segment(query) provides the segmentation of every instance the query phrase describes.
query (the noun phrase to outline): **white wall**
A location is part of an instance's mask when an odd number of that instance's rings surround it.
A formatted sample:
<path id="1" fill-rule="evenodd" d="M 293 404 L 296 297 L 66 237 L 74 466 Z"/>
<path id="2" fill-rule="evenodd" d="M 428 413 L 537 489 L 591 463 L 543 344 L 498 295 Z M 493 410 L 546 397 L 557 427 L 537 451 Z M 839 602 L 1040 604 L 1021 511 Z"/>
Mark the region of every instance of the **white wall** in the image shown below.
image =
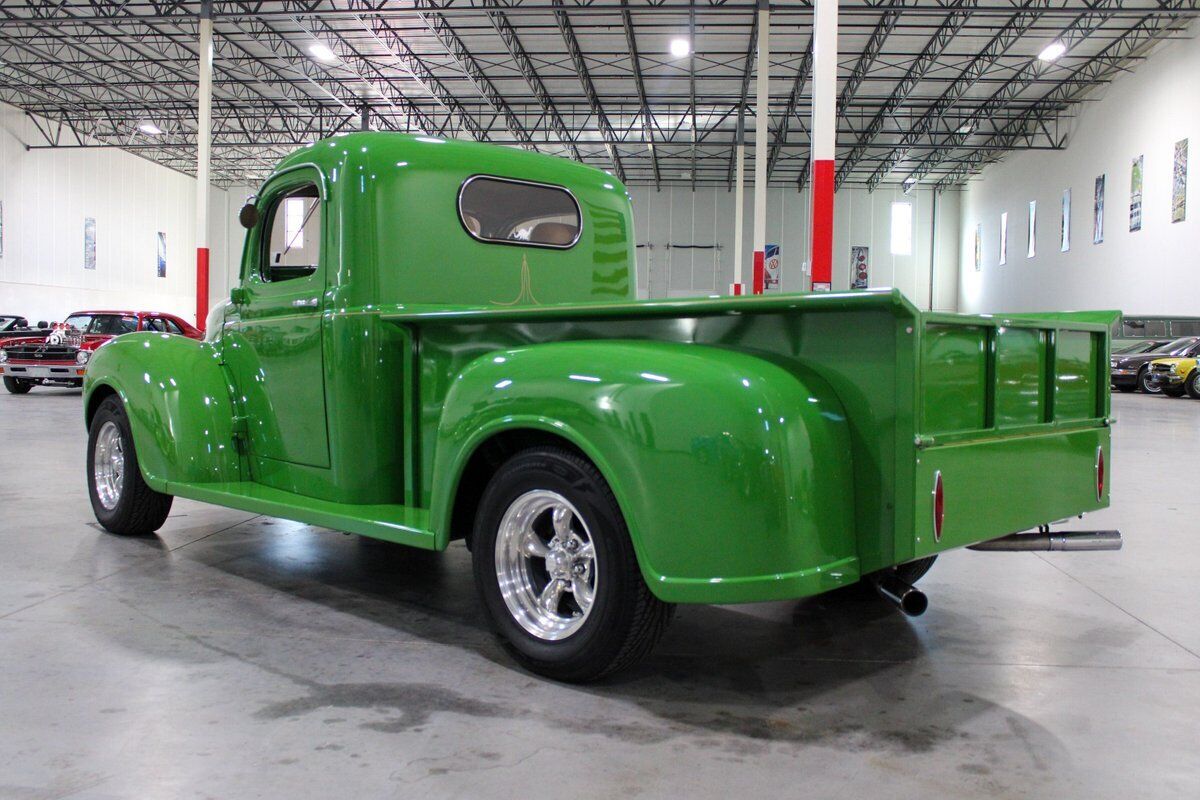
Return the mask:
<path id="1" fill-rule="evenodd" d="M 899 287 L 918 307 L 929 308 L 931 249 L 934 262 L 934 308 L 954 311 L 957 303 L 957 259 L 959 216 L 957 192 L 939 197 L 936 249 L 931 241 L 932 193 L 922 189 L 906 197 L 898 189 L 882 188 L 872 194 L 861 188 L 846 188 L 836 194 L 832 289 L 842 292 L 850 287 L 850 246 L 865 245 L 871 247 L 870 287 Z M 722 188 L 665 187 L 659 192 L 649 185 L 628 186 L 634 210 L 636 239 L 638 246 L 638 296 L 656 298 L 727 292 L 733 280 L 734 194 Z M 784 291 L 807 291 L 811 282 L 804 269 L 810 238 L 810 194 L 781 187 L 768 190 L 767 242 L 781 244 Z M 890 205 L 893 200 L 914 203 L 913 253 L 909 257 L 890 254 Z M 743 274 L 746 285 L 752 281 L 753 187 L 746 185 Z M 666 245 L 720 245 L 720 250 L 695 250 L 670 247 Z"/>
<path id="2" fill-rule="evenodd" d="M 16 108 L 0 105 L 0 200 L 3 204 L 4 251 L 0 261 L 0 313 L 21 313 L 32 321 L 60 319 L 73 310 L 104 307 L 164 310 L 192 319 L 195 306 L 194 179 L 118 149 L 26 150 L 25 144 L 42 142 L 33 122 Z M 833 290 L 848 290 L 851 245 L 871 247 L 871 287 L 898 287 L 919 307 L 929 308 L 931 257 L 934 263 L 935 309 L 955 309 L 957 300 L 958 195 L 948 194 L 939 199 L 936 248 L 931 240 L 932 193 L 922 189 L 905 198 L 897 189 L 882 189 L 872 194 L 856 187 L 838 192 L 835 203 Z M 654 245 L 638 249 L 639 296 L 653 298 L 725 293 L 733 278 L 734 194 L 723 189 L 676 187 L 631 186 L 637 243 Z M 809 241 L 809 193 L 779 188 L 768 191 L 767 240 L 781 245 L 784 291 L 806 291 L 811 281 L 802 269 Z M 226 297 L 235 280 L 244 235 L 236 216 L 252 186 L 211 191 L 210 304 Z M 895 257 L 889 253 L 889 208 L 893 199 L 914 203 L 913 255 Z M 97 269 L 83 269 L 83 220 L 90 216 L 97 220 Z M 752 188 L 746 186 L 744 281 L 752 281 Z M 156 232 L 166 232 L 168 262 L 166 278 L 156 277 Z M 667 244 L 721 245 L 720 251 L 671 248 Z"/>
<path id="3" fill-rule="evenodd" d="M 168 311 L 192 321 L 195 311 L 195 179 L 112 147 L 99 149 L 26 150 L 25 145 L 45 142 L 31 120 L 14 107 L 0 105 L 0 201 L 3 205 L 3 254 L 0 258 L 0 313 L 19 313 L 33 321 L 61 319 L 73 310 L 103 308 Z M 230 227 L 242 198 L 215 188 L 211 191 L 210 296 L 216 300 L 227 294 L 230 265 L 240 252 L 241 227 Z M 96 270 L 85 270 L 83 264 L 85 217 L 96 219 Z M 166 277 L 156 277 L 157 234 L 166 233 L 167 251 Z"/>
<path id="4" fill-rule="evenodd" d="M 1089 98 L 1075 122 L 1067 150 L 1055 152 L 1029 152 L 1010 156 L 970 183 L 961 201 L 960 304 L 962 311 L 996 312 L 1056 309 L 1115 308 L 1131 314 L 1200 315 L 1200 280 L 1196 279 L 1200 252 L 1200 198 L 1194 190 L 1200 165 L 1200 40 L 1189 38 L 1163 44 L 1132 72 Z M 1175 141 L 1189 138 L 1191 174 L 1187 221 L 1171 223 L 1171 184 Z M 1130 178 L 1131 160 L 1144 154 L 1143 221 L 1141 231 L 1129 232 Z M 1092 244 L 1094 181 L 1099 174 L 1106 174 L 1104 243 Z M 1072 190 L 1071 250 L 1059 252 L 1061 195 L 1068 187 Z M 1038 201 L 1037 256 L 1026 259 L 1027 207 L 1030 200 Z M 1007 265 L 998 267 L 1000 213 L 1010 215 Z M 982 224 L 982 271 L 974 271 L 974 238 L 977 222 Z"/>

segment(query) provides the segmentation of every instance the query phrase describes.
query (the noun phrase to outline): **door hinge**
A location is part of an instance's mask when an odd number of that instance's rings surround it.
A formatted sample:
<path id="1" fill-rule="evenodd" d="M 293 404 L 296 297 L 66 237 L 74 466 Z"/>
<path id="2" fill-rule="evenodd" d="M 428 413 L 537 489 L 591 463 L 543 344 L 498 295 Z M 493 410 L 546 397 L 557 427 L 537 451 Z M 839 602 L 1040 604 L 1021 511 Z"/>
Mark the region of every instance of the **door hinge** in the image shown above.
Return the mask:
<path id="1" fill-rule="evenodd" d="M 248 417 L 243 415 L 237 415 L 232 418 L 231 430 L 234 441 L 238 444 L 239 451 L 243 449 L 244 444 L 248 441 L 249 431 Z"/>

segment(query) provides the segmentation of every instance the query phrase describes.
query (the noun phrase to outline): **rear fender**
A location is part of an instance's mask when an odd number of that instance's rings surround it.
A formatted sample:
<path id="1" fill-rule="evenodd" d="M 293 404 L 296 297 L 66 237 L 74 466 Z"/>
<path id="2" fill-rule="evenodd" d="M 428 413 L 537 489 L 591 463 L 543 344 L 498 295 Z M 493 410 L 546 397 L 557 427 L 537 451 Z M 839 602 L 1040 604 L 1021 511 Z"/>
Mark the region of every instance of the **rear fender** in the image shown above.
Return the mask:
<path id="1" fill-rule="evenodd" d="M 459 479 L 472 453 L 499 432 L 531 428 L 550 432 L 572 443 L 593 461 L 611 486 L 627 522 L 644 577 L 657 596 L 671 602 L 735 602 L 803 596 L 857 579 L 849 435 L 844 410 L 827 383 L 795 365 L 715 347 L 660 342 L 594 341 L 553 343 L 494 353 L 474 361 L 458 375 L 445 401 L 434 455 L 432 492 L 433 528 L 444 541 Z"/>
<path id="2" fill-rule="evenodd" d="M 89 424 L 103 398 L 113 392 L 121 397 L 128 415 L 141 472 L 148 485 L 159 491 L 165 491 L 167 482 L 201 483 L 240 480 L 239 456 L 234 441 L 234 415 L 229 384 L 222 368 L 216 344 L 167 334 L 135 333 L 118 337 L 99 348 L 90 360 L 84 382 L 85 422 Z"/>

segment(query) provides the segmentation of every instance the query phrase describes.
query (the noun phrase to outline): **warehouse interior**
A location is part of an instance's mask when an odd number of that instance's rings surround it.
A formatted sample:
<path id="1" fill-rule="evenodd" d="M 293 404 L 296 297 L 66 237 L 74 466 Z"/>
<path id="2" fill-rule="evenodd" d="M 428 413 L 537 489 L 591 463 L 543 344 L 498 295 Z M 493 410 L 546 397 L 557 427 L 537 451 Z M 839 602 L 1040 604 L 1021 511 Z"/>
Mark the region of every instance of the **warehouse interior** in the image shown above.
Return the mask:
<path id="1" fill-rule="evenodd" d="M 0 367 L 8 391 L 0 393 L 0 544 L 0 797 L 502 797 L 547 789 L 596 797 L 877 792 L 898 797 L 1200 797 L 1200 592 L 1200 505 L 1194 487 L 1200 435 L 1200 214 L 1187 155 L 1200 130 L 1200 6 L 1189 0 L 367 0 L 0 2 Z M 371 449 L 414 425 L 423 438 L 406 453 L 403 533 L 436 516 L 442 454 L 513 382 L 501 381 L 450 425 L 452 404 L 477 373 L 435 374 L 421 347 L 467 352 L 490 337 L 509 343 L 486 358 L 499 364 L 529 349 L 604 345 L 611 315 L 644 384 L 674 385 L 638 345 L 662 335 L 709 352 L 709 368 L 751 355 L 788 370 L 838 432 L 830 458 L 800 456 L 782 525 L 807 524 L 836 494 L 821 482 L 849 472 L 846 515 L 820 542 L 863 535 L 863 508 L 878 502 L 904 525 L 942 537 L 942 474 L 952 503 L 952 468 L 939 466 L 931 498 L 922 461 L 984 445 L 949 421 L 977 412 L 998 448 L 969 467 L 978 474 L 980 521 L 1029 520 L 984 538 L 1042 535 L 1045 547 L 946 546 L 907 607 L 878 571 L 864 574 L 803 595 L 703 601 L 656 594 L 638 520 L 619 521 L 663 616 L 661 639 L 642 661 L 591 682 L 552 678 L 512 654 L 478 585 L 479 547 L 449 528 L 428 551 L 332 522 L 335 505 L 380 514 L 381 501 L 333 497 L 336 473 L 294 514 L 278 493 L 233 504 L 137 469 L 149 441 L 182 471 L 226 449 L 268 475 L 254 442 L 322 429 L 329 468 L 341 432 L 357 427 Z M 325 352 L 316 387 L 325 419 L 258 419 L 221 343 L 257 274 L 263 201 L 289 170 L 325 170 L 320 148 L 451 148 L 450 140 L 481 143 L 449 177 L 459 195 L 404 194 L 398 215 L 352 216 L 367 179 L 321 172 L 323 242 L 339 241 L 340 265 L 311 297 L 287 296 L 295 317 L 312 310 L 318 336 L 295 331 L 255 346 Z M 640 458 L 612 463 L 581 441 L 570 445 L 629 518 L 626 479 L 661 510 L 683 501 L 647 491 L 658 471 L 679 469 L 679 496 L 712 497 L 671 526 L 674 536 L 725 516 L 718 483 L 745 472 L 744 497 L 766 497 L 781 466 L 747 467 L 735 403 L 699 376 L 692 401 L 649 402 L 616 427 Z M 444 205 L 447 220 L 402 261 L 450 299 L 465 268 L 487 287 L 492 263 L 462 264 L 463 252 L 509 256 L 516 301 L 442 308 L 402 296 L 349 311 L 334 282 L 393 265 L 373 232 L 419 225 Z M 554 188 L 559 173 L 577 215 L 574 240 L 538 248 L 535 230 L 489 248 L 463 213 L 463 193 L 476 177 Z M 111 393 L 128 409 L 116 478 L 176 497 L 160 528 L 121 536 L 101 511 L 96 401 Z M 602 293 L 522 318 L 554 284 L 549 257 L 566 265 L 628 263 L 618 296 L 647 310 L 587 309 Z M 383 315 L 407 331 L 409 356 L 332 358 L 339 315 Z M 793 317 L 752 327 L 766 313 L 847 314 L 872 302 L 895 317 L 885 336 L 867 315 L 817 334 Z M 157 385 L 130 342 L 202 352 Z M 624 208 L 617 246 L 586 229 L 614 182 Z M 1029 374 L 1008 371 L 1002 337 L 1035 326 L 1038 339 Z M 236 409 L 189 429 L 172 416 L 193 402 Z M 379 368 L 405 373 L 403 406 L 386 413 Z M 202 360 L 224 367 L 228 380 L 179 390 Z M 601 354 L 568 362 L 574 383 L 600 382 Z M 1005 396 L 1036 408 L 1036 424 L 1006 426 Z M 1076 375 L 1060 362 L 1078 332 L 1092 345 Z M 499 488 L 468 465 L 462 475 L 481 505 Z M 1088 387 L 1086 418 L 1064 419 L 1077 383 Z M 381 470 L 361 449 L 348 473 L 365 482 Z M 1062 486 L 1085 459 L 1086 502 Z M 977 333 L 939 349 L 937 336 L 955 324 Z M 912 368 L 886 361 L 919 334 Z M 103 387 L 104 368 L 150 388 Z M 73 345 L 60 375 L 36 365 Z M 726 464 L 711 487 L 691 484 L 712 463 Z M 677 415 L 668 435 L 651 431 L 654 414 Z M 123 328 L 77 331 L 107 315 Z M 297 379 L 296 416 L 314 384 Z M 727 541 L 753 542 L 750 520 Z"/>

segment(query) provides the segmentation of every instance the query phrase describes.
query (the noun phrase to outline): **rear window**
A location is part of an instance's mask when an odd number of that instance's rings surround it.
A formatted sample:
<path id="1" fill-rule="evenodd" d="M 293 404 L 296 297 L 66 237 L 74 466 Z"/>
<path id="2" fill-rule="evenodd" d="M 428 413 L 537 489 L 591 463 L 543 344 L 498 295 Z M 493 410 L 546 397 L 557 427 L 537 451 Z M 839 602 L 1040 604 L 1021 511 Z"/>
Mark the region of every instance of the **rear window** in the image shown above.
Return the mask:
<path id="1" fill-rule="evenodd" d="M 474 239 L 487 242 L 568 249 L 578 241 L 581 230 L 581 218 L 579 208 L 573 196 L 563 187 L 485 176 L 475 176 L 465 182 L 459 192 L 459 214 L 463 226 Z"/>

